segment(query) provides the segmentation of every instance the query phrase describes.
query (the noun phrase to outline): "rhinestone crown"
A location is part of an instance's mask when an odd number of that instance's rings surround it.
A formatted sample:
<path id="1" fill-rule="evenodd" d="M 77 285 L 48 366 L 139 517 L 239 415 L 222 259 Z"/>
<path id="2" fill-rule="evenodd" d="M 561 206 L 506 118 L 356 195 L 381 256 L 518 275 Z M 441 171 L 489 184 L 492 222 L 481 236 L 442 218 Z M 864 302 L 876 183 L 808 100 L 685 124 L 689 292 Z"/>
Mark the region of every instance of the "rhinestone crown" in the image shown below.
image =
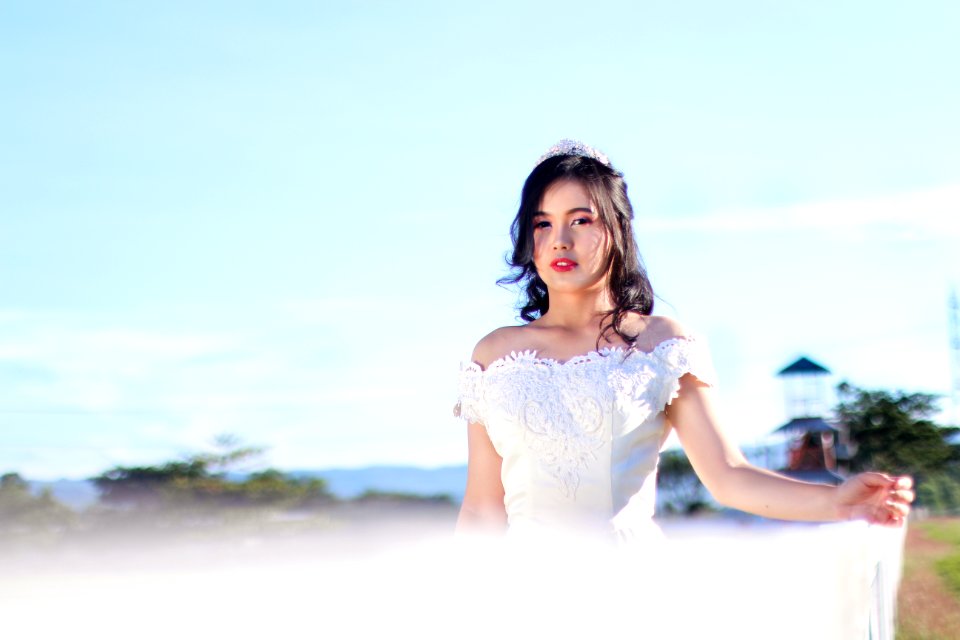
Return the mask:
<path id="1" fill-rule="evenodd" d="M 536 164 L 538 165 L 548 159 L 557 156 L 570 155 L 591 158 L 612 169 L 612 165 L 607 155 L 580 141 L 569 139 L 563 139 L 548 149 L 539 159 Z"/>

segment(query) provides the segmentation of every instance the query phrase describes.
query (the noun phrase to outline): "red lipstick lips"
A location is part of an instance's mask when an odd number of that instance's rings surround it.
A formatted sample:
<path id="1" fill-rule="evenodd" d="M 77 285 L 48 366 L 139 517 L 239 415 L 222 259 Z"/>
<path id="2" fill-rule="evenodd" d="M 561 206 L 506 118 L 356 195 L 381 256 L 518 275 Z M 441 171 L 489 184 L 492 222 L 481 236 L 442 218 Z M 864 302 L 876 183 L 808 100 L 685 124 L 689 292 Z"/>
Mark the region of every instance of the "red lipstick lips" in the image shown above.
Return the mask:
<path id="1" fill-rule="evenodd" d="M 572 260 L 564 258 L 560 258 L 553 260 L 550 264 L 551 268 L 559 272 L 564 272 L 569 271 L 576 267 L 577 263 Z"/>

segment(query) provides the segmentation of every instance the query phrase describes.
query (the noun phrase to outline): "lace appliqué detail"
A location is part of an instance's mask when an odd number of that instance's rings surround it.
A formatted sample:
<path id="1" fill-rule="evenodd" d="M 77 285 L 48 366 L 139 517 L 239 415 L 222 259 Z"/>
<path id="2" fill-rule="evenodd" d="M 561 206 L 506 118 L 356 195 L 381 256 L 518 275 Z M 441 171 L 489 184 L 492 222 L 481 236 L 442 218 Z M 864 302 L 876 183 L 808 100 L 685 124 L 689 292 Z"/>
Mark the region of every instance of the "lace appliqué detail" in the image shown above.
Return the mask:
<path id="1" fill-rule="evenodd" d="M 459 380 L 460 400 L 455 412 L 469 421 L 484 422 L 495 448 L 502 456 L 519 435 L 524 448 L 546 473 L 556 480 L 563 496 L 574 498 L 579 484 L 581 470 L 596 458 L 596 451 L 605 444 L 604 413 L 605 394 L 597 395 L 597 374 L 593 367 L 587 365 L 597 359 L 607 360 L 615 349 L 606 349 L 562 362 L 537 357 L 534 351 L 515 352 L 494 362 L 485 372 L 475 362 L 461 367 Z"/>
<path id="2" fill-rule="evenodd" d="M 579 482 L 579 471 L 595 458 L 595 451 L 604 445 L 603 430 L 604 411 L 599 402 L 594 398 L 572 389 L 550 393 L 557 390 L 547 384 L 540 384 L 533 397 L 525 403 L 521 417 L 525 443 L 529 451 L 535 455 L 541 465 L 558 481 L 563 495 L 569 498 L 575 497 Z"/>
<path id="3" fill-rule="evenodd" d="M 709 386 L 715 387 L 717 378 L 710 355 L 703 340 L 696 339 L 692 338 L 670 340 L 660 344 L 654 351 L 666 366 L 666 375 L 662 377 L 662 383 L 659 406 L 663 409 L 679 396 L 680 384 L 680 378 L 689 373 Z"/>
<path id="4" fill-rule="evenodd" d="M 458 378 L 458 400 L 453 410 L 454 416 L 463 418 L 470 422 L 485 423 L 484 413 L 482 405 L 481 387 L 483 374 L 483 370 L 473 362 L 468 364 L 462 364 Z"/>
<path id="5" fill-rule="evenodd" d="M 650 353 L 621 347 L 606 348 L 562 362 L 547 358 L 538 358 L 535 351 L 514 352 L 495 361 L 485 370 L 474 362 L 461 366 L 458 384 L 460 396 L 455 413 L 469 421 L 483 423 L 497 452 L 505 458 L 519 455 L 518 446 L 535 460 L 541 470 L 556 480 L 560 494 L 575 499 L 581 473 L 597 459 L 597 452 L 611 441 L 611 411 L 619 412 L 630 427 L 637 427 L 661 411 L 679 393 L 679 378 L 686 373 L 693 373 L 706 384 L 713 384 L 714 374 L 705 345 L 690 336 L 661 341 Z"/>

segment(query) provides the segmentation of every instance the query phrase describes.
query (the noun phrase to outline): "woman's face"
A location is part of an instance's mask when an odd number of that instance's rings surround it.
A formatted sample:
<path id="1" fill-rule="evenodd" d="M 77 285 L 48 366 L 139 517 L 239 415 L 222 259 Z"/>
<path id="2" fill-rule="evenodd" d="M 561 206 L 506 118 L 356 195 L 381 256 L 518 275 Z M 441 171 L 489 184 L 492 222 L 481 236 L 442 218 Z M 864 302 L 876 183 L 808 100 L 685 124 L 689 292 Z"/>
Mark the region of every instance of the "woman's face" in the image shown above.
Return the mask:
<path id="1" fill-rule="evenodd" d="M 563 180 L 552 183 L 544 192 L 538 212 L 533 218 L 534 262 L 537 272 L 552 293 L 572 292 L 606 286 L 607 276 L 606 262 L 610 244 L 610 234 L 604 226 L 588 192 L 581 183 L 575 180 Z"/>

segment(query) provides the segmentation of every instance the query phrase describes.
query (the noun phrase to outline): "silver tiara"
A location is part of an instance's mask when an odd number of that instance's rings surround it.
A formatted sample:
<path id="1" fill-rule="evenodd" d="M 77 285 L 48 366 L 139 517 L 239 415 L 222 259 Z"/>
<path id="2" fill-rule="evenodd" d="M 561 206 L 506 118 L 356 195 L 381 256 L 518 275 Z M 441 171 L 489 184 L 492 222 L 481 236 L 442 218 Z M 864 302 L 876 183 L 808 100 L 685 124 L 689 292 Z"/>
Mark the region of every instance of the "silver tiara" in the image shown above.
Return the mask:
<path id="1" fill-rule="evenodd" d="M 563 156 L 567 155 L 591 158 L 612 169 L 612 165 L 607 155 L 580 141 L 568 139 L 563 139 L 548 149 L 539 159 L 536 164 L 538 165 L 550 158 L 557 156 Z"/>

